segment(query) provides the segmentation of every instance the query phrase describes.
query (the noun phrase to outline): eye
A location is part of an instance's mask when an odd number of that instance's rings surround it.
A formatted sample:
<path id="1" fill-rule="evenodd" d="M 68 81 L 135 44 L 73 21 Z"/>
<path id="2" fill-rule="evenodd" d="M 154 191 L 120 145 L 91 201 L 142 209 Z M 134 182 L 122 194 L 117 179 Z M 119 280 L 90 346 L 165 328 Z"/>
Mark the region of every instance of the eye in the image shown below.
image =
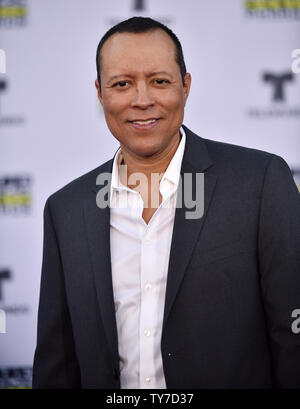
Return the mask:
<path id="1" fill-rule="evenodd" d="M 169 83 L 169 81 L 164 79 L 156 79 L 155 82 L 159 85 L 161 85 Z"/>
<path id="2" fill-rule="evenodd" d="M 112 86 L 116 87 L 125 88 L 128 83 L 127 81 L 120 81 L 116 83 Z"/>

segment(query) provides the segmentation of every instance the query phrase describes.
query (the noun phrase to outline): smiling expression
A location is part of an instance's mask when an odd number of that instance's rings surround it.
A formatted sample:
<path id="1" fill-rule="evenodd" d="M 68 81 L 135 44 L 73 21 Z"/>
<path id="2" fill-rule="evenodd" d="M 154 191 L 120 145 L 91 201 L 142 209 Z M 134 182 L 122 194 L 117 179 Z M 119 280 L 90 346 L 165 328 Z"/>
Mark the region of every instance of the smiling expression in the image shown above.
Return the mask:
<path id="1" fill-rule="evenodd" d="M 183 120 L 184 108 L 189 92 L 191 80 L 190 74 L 185 75 L 185 86 L 183 84 L 179 66 L 175 59 L 175 46 L 171 38 L 163 30 L 157 29 L 144 33 L 117 33 L 113 35 L 105 42 L 101 51 L 101 90 L 97 81 L 95 81 L 99 99 L 103 107 L 107 124 L 111 132 L 120 143 L 122 148 L 139 157 L 145 157 L 160 154 L 170 146 L 179 137 L 179 129 Z"/>

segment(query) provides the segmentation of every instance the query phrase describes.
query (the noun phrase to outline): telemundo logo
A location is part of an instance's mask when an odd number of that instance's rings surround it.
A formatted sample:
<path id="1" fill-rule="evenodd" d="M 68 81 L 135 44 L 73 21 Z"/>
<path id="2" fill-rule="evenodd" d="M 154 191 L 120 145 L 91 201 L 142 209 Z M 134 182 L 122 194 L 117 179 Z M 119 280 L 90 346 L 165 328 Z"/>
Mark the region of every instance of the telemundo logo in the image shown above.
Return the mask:
<path id="1" fill-rule="evenodd" d="M 141 11 L 145 9 L 145 0 L 134 0 L 134 10 L 139 11 Z"/>

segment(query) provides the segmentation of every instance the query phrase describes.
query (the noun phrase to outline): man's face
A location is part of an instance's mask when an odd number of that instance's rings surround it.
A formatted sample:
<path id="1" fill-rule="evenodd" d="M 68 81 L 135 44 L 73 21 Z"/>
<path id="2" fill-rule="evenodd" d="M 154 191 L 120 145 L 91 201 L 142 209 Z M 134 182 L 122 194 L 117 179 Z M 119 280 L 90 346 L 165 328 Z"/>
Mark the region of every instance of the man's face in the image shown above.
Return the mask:
<path id="1" fill-rule="evenodd" d="M 190 74 L 186 74 L 184 87 L 179 66 L 175 60 L 175 46 L 171 38 L 161 29 L 144 33 L 118 33 L 109 38 L 104 45 L 101 52 L 101 91 L 97 80 L 96 84 L 99 99 L 103 107 L 107 124 L 111 132 L 120 143 L 122 148 L 140 157 L 150 156 L 164 151 L 178 135 L 179 129 L 183 120 L 184 108 L 189 92 L 191 80 Z"/>

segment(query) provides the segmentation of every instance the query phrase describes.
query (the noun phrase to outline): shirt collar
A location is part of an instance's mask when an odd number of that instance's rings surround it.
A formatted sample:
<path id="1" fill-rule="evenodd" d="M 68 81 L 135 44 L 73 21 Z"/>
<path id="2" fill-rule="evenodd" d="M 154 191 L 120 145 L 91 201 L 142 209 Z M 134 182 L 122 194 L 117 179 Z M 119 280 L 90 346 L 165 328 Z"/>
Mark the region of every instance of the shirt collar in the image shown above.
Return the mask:
<path id="1" fill-rule="evenodd" d="M 165 180 L 169 180 L 173 185 L 177 187 L 179 182 L 180 173 L 182 160 L 184 152 L 185 146 L 186 137 L 185 132 L 181 126 L 180 131 L 181 135 L 181 139 L 177 149 L 168 166 L 162 178 L 161 183 Z"/>

